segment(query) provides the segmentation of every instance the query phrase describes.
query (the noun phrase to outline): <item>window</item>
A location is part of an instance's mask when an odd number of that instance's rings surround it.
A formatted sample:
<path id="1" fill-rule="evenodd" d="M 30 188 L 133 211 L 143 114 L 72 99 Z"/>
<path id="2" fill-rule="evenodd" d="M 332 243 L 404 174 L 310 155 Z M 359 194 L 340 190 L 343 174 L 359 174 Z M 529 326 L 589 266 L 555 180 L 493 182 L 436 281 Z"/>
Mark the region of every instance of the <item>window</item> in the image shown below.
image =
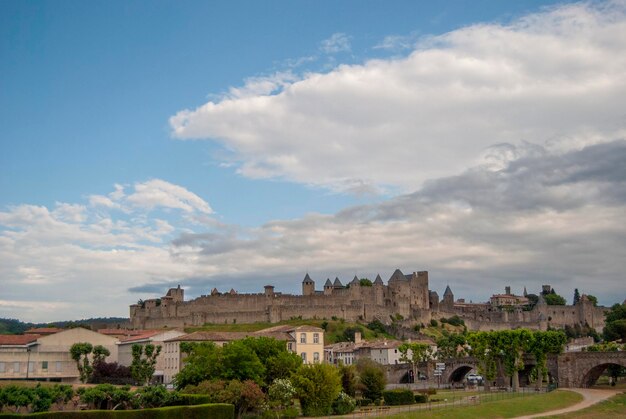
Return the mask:
<path id="1" fill-rule="evenodd" d="M 60 361 L 56 361 L 55 364 L 55 371 L 58 372 L 62 372 L 62 362 Z"/>
<path id="2" fill-rule="evenodd" d="M 293 346 L 291 342 L 289 342 L 287 346 L 288 350 L 291 351 L 293 350 Z"/>
<path id="3" fill-rule="evenodd" d="M 5 364 L 4 362 L 0 362 L 0 373 L 5 373 Z"/>
<path id="4" fill-rule="evenodd" d="M 314 333 L 313 336 L 313 343 L 318 344 L 319 342 L 319 333 Z"/>
<path id="5" fill-rule="evenodd" d="M 305 352 L 302 352 L 301 355 L 301 357 L 304 363 L 306 363 L 306 361 L 307 357 Z"/>
<path id="6" fill-rule="evenodd" d="M 29 361 L 28 364 L 28 370 L 29 372 L 33 372 L 34 370 L 35 362 L 33 361 Z"/>
<path id="7" fill-rule="evenodd" d="M 18 362 L 14 362 L 13 365 L 13 371 L 16 372 L 20 372 L 20 363 Z"/>
<path id="8" fill-rule="evenodd" d="M 300 336 L 300 343 L 305 344 L 306 344 L 306 333 L 301 333 Z"/>
<path id="9" fill-rule="evenodd" d="M 42 361 L 41 365 L 41 369 L 47 371 L 48 369 L 48 361 Z"/>
<path id="10" fill-rule="evenodd" d="M 318 363 L 320 359 L 319 360 L 320 356 L 319 358 L 319 352 L 314 352 L 313 357 L 313 359 L 314 363 Z"/>

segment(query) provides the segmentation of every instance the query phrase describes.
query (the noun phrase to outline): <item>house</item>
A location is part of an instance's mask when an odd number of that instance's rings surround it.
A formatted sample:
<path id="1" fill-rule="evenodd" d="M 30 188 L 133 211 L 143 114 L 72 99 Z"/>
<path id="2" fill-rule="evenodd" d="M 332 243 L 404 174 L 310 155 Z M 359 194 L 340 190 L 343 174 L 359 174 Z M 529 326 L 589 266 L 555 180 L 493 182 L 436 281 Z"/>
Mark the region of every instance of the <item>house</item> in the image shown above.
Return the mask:
<path id="1" fill-rule="evenodd" d="M 101 345 L 108 349 L 111 354 L 107 359 L 108 363 L 117 361 L 117 355 L 116 338 L 104 335 L 82 328 L 73 328 L 46 335 L 31 333 L 20 335 L 0 335 L 0 379 L 31 379 L 72 383 L 79 381 L 79 374 L 75 361 L 71 358 L 70 349 L 73 344 L 81 342 L 88 342 L 94 346 Z"/>
<path id="2" fill-rule="evenodd" d="M 165 342 L 171 339 L 174 339 L 185 334 L 184 332 L 176 329 L 171 329 L 167 330 L 145 330 L 137 334 L 132 334 L 126 338 L 121 338 L 117 344 L 118 359 L 119 364 L 126 366 L 131 366 L 133 360 L 132 353 L 132 346 L 138 344 L 143 346 L 150 344 L 157 346 L 161 346 L 161 352 L 156 359 L 155 370 L 153 378 L 157 383 L 168 383 L 165 378 L 166 362 L 167 357 L 164 351 L 165 347 Z"/>

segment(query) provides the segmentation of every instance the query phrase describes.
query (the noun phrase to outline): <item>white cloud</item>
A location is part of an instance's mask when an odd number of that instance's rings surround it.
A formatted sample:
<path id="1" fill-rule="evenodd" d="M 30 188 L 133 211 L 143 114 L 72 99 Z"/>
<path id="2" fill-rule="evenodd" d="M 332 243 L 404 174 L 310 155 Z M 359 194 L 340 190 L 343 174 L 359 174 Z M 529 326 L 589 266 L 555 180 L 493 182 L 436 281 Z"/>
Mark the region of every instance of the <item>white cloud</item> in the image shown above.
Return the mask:
<path id="1" fill-rule="evenodd" d="M 339 190 L 349 190 L 355 185 L 368 185 L 372 187 L 398 187 L 405 191 L 416 190 L 426 179 L 444 176 L 472 166 L 492 144 L 528 141 L 564 151 L 625 136 L 626 132 L 623 111 L 626 107 L 626 39 L 625 2 L 594 6 L 583 4 L 563 6 L 523 18 L 508 25 L 487 24 L 471 26 L 422 41 L 408 57 L 388 60 L 372 60 L 360 65 L 342 65 L 326 74 L 312 73 L 283 85 L 278 93 L 262 93 L 208 103 L 194 110 L 183 110 L 170 119 L 174 136 L 181 139 L 204 138 L 218 141 L 231 151 L 242 175 L 254 178 L 277 178 Z"/>
<path id="2" fill-rule="evenodd" d="M 341 52 L 346 52 L 350 51 L 351 47 L 350 42 L 350 37 L 343 33 L 334 33 L 331 37 L 321 42 L 320 47 L 321 51 L 327 54 L 335 54 Z"/>
<path id="3" fill-rule="evenodd" d="M 171 208 L 180 209 L 187 212 L 192 212 L 197 211 L 208 214 L 213 212 L 209 204 L 195 194 L 180 186 L 158 179 L 154 179 L 149 181 L 141 183 L 134 184 L 134 192 L 126 197 L 126 201 L 135 206 L 150 209 L 157 207 Z"/>

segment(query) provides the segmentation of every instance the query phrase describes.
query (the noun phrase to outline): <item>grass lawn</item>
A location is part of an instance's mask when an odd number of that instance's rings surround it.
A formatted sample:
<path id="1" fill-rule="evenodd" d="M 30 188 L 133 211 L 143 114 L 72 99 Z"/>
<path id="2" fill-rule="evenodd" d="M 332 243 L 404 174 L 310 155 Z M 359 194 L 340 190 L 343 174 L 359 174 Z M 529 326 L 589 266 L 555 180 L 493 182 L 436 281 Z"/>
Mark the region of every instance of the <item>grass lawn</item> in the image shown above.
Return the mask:
<path id="1" fill-rule="evenodd" d="M 547 416 L 544 418 L 570 418 L 589 419 L 619 417 L 626 417 L 626 393 L 621 393 L 605 401 L 585 409 L 578 411 L 556 416 Z"/>
<path id="2" fill-rule="evenodd" d="M 582 401 L 582 396 L 577 393 L 563 390 L 558 390 L 546 394 L 520 395 L 510 398 L 491 401 L 481 396 L 481 403 L 476 405 L 451 408 L 438 408 L 428 411 L 418 411 L 401 413 L 390 417 L 396 419 L 425 418 L 509 418 L 524 415 L 545 412 L 567 407 Z"/>

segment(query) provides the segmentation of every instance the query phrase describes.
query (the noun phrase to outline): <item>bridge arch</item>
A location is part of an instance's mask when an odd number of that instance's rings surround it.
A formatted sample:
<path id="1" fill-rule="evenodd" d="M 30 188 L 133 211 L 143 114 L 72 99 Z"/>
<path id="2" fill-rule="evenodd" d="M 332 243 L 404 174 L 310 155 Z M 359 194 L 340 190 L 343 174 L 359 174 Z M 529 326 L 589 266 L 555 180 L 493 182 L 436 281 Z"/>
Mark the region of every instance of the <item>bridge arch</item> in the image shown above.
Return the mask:
<path id="1" fill-rule="evenodd" d="M 455 365 L 454 368 L 450 372 L 447 381 L 452 384 L 462 382 L 467 374 L 472 370 L 475 369 L 475 366 L 470 364 L 463 364 L 459 365 Z"/>
<path id="2" fill-rule="evenodd" d="M 611 366 L 618 366 L 626 368 L 626 362 L 623 360 L 612 360 L 609 362 L 601 363 L 592 367 L 585 372 L 584 371 L 580 382 L 582 387 L 591 387 L 595 385 L 600 376 Z"/>

